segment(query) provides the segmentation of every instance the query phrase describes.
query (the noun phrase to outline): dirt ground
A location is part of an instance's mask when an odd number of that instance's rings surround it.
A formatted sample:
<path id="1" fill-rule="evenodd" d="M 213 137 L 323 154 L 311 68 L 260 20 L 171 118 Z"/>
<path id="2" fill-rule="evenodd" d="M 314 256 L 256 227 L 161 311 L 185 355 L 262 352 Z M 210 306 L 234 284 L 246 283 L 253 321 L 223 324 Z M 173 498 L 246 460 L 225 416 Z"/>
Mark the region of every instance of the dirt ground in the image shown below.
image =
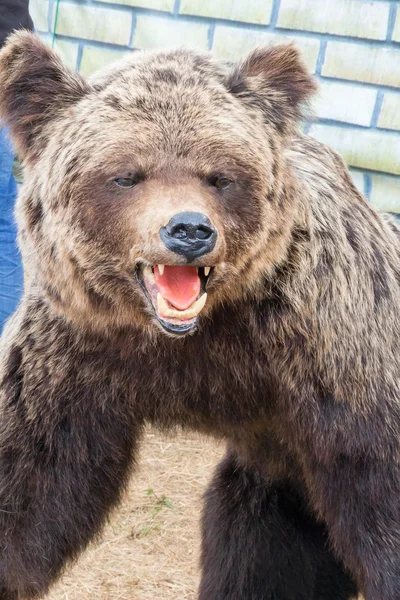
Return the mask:
<path id="1" fill-rule="evenodd" d="M 167 439 L 150 431 L 145 438 L 139 463 L 139 470 L 133 478 L 124 502 L 114 513 L 99 543 L 93 545 L 79 560 L 75 566 L 67 571 L 60 582 L 52 591 L 46 600 L 152 600 L 158 598 L 165 600 L 195 600 L 199 576 L 198 564 L 199 552 L 199 519 L 201 507 L 201 497 L 211 476 L 214 467 L 224 453 L 224 446 L 192 434 L 182 434 Z"/>
<path id="2" fill-rule="evenodd" d="M 139 469 L 132 481 L 123 503 L 114 513 L 100 541 L 92 546 L 64 576 L 46 600 L 167 600 L 195 600 L 199 577 L 199 519 L 201 507 L 201 497 L 211 477 L 213 469 L 224 453 L 224 446 L 194 434 L 183 434 L 167 438 L 149 430 L 142 446 Z"/>

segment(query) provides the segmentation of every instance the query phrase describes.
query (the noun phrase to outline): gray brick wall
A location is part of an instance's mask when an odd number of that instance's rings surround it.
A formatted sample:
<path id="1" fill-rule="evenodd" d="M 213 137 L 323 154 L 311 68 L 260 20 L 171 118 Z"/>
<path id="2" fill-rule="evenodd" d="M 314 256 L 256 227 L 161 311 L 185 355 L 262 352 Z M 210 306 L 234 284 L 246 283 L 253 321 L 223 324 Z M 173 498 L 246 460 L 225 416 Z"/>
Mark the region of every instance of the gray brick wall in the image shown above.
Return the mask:
<path id="1" fill-rule="evenodd" d="M 203 50 L 210 50 L 221 60 L 237 60 L 258 45 L 294 40 L 301 50 L 308 67 L 320 81 L 320 93 L 314 106 L 319 121 L 311 126 L 309 133 L 338 150 L 350 166 L 356 186 L 380 209 L 400 212 L 400 0 L 117 0 L 31 0 L 31 11 L 38 31 L 61 55 L 68 65 L 87 75 L 136 48 L 149 49 L 184 45 Z"/>

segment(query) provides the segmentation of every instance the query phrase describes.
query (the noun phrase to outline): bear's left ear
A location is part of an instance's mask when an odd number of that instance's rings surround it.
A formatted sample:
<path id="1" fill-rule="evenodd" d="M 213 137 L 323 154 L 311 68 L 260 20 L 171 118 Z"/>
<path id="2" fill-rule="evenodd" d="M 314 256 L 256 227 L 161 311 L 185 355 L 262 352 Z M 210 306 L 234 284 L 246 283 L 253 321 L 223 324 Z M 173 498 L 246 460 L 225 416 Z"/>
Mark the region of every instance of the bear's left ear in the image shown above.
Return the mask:
<path id="1" fill-rule="evenodd" d="M 303 117 L 305 107 L 317 89 L 316 82 L 306 69 L 294 44 L 273 46 L 256 49 L 243 62 L 239 64 L 229 76 L 226 84 L 230 91 L 252 106 L 260 109 L 264 112 L 266 121 L 277 127 L 279 131 L 285 132 L 289 125 Z"/>
<path id="2" fill-rule="evenodd" d="M 10 129 L 12 139 L 17 150 L 22 159 L 28 162 L 36 159 L 47 141 L 51 132 L 50 123 L 55 120 L 62 110 L 82 98 L 89 90 L 88 84 L 77 74 L 70 72 L 61 61 L 35 34 L 22 30 L 11 35 L 0 53 L 0 118 Z"/>

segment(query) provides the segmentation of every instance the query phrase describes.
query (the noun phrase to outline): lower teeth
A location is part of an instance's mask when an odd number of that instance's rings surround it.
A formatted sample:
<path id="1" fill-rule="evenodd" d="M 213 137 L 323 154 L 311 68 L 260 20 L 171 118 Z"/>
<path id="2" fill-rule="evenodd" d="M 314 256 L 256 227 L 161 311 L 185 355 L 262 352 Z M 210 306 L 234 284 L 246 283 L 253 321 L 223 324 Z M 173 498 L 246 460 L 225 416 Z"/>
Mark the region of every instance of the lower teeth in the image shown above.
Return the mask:
<path id="1" fill-rule="evenodd" d="M 157 311 L 160 317 L 175 318 L 181 320 L 191 319 L 197 316 L 201 311 L 204 307 L 207 299 L 207 294 L 205 293 L 195 302 L 187 309 L 182 311 L 175 309 L 169 307 L 166 301 L 160 293 L 157 294 Z"/>

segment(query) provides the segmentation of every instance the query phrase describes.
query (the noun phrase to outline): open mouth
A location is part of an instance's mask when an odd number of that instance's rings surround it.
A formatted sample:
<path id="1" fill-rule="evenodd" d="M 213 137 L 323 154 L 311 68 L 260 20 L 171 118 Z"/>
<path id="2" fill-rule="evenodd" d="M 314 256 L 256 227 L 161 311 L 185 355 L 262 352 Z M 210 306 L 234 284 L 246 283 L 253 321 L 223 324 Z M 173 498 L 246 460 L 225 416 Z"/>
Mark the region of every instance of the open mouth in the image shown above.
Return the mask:
<path id="1" fill-rule="evenodd" d="M 181 266 L 158 265 L 151 266 L 143 265 L 138 267 L 137 272 L 138 280 L 148 300 L 151 304 L 157 319 L 164 329 L 170 333 L 179 334 L 184 334 L 194 329 L 198 316 L 205 306 L 207 298 L 206 286 L 213 269 L 209 267 Z"/>

